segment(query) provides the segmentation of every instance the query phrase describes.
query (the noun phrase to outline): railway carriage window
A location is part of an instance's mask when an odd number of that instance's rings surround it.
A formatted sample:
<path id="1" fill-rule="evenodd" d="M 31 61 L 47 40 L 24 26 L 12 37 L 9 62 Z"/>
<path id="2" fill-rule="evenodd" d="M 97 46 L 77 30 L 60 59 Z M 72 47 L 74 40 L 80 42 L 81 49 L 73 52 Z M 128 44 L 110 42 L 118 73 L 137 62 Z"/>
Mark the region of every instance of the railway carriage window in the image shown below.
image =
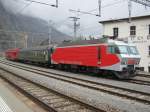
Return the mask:
<path id="1" fill-rule="evenodd" d="M 45 56 L 46 52 L 47 51 L 43 51 L 43 56 Z"/>
<path id="2" fill-rule="evenodd" d="M 35 56 L 37 56 L 37 51 L 35 51 Z"/>
<path id="3" fill-rule="evenodd" d="M 37 56 L 39 56 L 39 51 L 37 51 Z"/>

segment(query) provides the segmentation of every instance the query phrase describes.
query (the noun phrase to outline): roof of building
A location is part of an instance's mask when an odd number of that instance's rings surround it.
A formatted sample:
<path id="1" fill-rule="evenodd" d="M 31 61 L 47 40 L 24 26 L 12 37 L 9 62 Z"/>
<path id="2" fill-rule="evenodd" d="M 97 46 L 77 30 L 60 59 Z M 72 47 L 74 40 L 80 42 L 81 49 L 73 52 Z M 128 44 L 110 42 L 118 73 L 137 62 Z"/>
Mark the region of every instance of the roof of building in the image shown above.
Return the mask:
<path id="1" fill-rule="evenodd" d="M 103 24 L 106 23 L 118 22 L 127 21 L 130 19 L 128 18 L 122 18 L 118 19 L 116 19 L 106 20 L 100 21 L 98 22 Z M 150 18 L 150 15 L 142 15 L 144 16 L 139 16 L 131 17 L 132 21 L 133 20 L 141 19 Z"/>

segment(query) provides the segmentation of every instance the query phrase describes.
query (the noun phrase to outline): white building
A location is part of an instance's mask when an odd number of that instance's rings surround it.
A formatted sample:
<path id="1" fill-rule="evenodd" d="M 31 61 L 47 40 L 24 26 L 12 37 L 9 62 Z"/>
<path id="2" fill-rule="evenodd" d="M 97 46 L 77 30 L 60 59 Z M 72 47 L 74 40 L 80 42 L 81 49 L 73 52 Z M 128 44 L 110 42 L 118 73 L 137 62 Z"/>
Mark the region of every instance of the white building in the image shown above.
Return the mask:
<path id="1" fill-rule="evenodd" d="M 127 18 L 111 20 L 100 21 L 100 22 L 103 26 L 103 35 L 115 36 L 113 37 L 117 38 L 124 38 L 129 39 L 127 40 L 136 44 L 140 54 L 142 58 L 140 63 L 140 67 L 142 67 L 145 71 L 149 71 L 150 73 L 150 15 L 148 15 L 144 16 L 132 17 L 132 19 L 130 23 L 128 18 Z"/>

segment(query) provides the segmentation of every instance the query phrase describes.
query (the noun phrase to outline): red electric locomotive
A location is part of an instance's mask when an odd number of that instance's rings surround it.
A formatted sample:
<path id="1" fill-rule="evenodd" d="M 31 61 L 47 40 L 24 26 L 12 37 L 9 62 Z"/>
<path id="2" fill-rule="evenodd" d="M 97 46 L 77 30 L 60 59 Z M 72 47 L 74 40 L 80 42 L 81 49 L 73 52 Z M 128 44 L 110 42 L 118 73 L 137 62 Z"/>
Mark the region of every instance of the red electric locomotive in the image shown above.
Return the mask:
<path id="1" fill-rule="evenodd" d="M 77 43 L 73 42 L 72 43 L 68 43 L 57 46 L 52 54 L 51 59 L 52 63 L 61 65 L 65 66 L 66 65 L 74 65 L 78 67 L 85 67 L 86 69 L 90 68 L 94 68 L 96 70 L 103 71 L 106 73 L 107 70 L 110 74 L 110 72 L 116 75 L 118 78 L 123 79 L 131 77 L 132 75 L 136 73 L 136 72 L 135 68 L 138 67 L 140 60 L 140 56 L 137 50 L 135 45 L 126 43 L 122 41 L 118 41 L 110 39 L 99 39 L 95 40 L 84 40 Z"/>

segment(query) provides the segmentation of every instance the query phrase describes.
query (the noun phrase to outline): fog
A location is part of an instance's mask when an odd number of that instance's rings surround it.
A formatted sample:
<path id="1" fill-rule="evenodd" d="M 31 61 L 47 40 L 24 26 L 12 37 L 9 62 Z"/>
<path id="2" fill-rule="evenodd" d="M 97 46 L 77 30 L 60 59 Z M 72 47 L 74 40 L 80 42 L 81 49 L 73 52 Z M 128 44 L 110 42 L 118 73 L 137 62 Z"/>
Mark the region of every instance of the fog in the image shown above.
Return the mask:
<path id="1" fill-rule="evenodd" d="M 128 5 L 127 0 L 102 0 L 102 10 L 101 17 L 97 17 L 92 15 L 88 15 L 76 13 L 69 12 L 69 8 L 70 9 L 85 11 L 89 11 L 98 8 L 98 0 L 59 0 L 59 6 L 60 7 L 56 8 L 35 3 L 31 3 L 23 0 L 1 0 L 7 9 L 8 10 L 16 14 L 22 14 L 36 17 L 41 18 L 47 21 L 51 20 L 55 28 L 69 35 L 73 35 L 73 22 L 69 17 L 78 15 L 80 24 L 80 28 L 78 30 L 78 35 L 82 35 L 86 36 L 90 35 L 95 36 L 100 36 L 100 35 L 102 31 L 102 27 L 98 22 L 98 21 L 103 20 L 121 18 L 128 17 Z M 150 14 L 150 8 L 140 5 L 136 3 L 132 3 L 132 16 L 146 15 Z M 55 4 L 55 0 L 35 0 L 38 1 L 43 2 L 51 4 Z M 90 13 L 98 14 L 98 9 Z"/>

